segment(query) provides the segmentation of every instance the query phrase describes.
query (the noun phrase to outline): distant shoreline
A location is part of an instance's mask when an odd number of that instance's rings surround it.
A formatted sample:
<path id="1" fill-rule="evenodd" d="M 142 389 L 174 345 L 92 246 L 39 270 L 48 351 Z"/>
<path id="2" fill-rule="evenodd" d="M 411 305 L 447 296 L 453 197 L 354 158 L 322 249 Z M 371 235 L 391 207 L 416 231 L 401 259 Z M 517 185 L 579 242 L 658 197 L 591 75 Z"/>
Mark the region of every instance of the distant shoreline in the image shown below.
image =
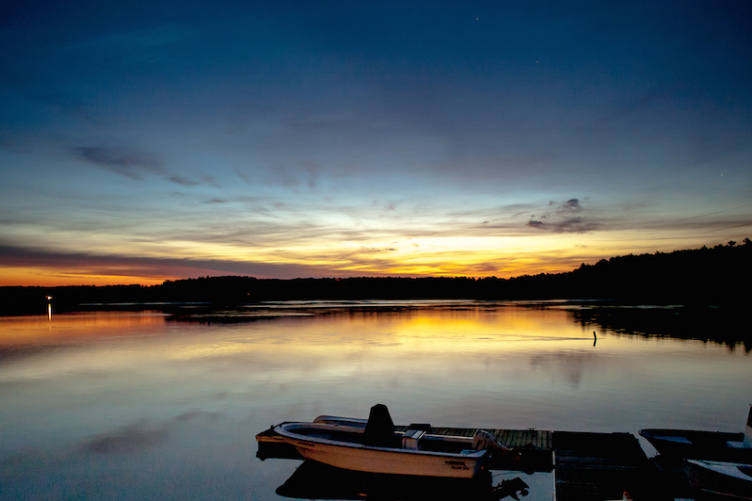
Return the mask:
<path id="1" fill-rule="evenodd" d="M 87 304 L 130 304 L 197 303 L 217 306 L 233 306 L 283 300 L 572 300 L 610 301 L 629 304 L 748 305 L 752 300 L 752 241 L 747 237 L 741 246 L 731 241 L 728 245 L 666 253 L 620 256 L 591 265 L 582 264 L 578 269 L 566 273 L 529 275 L 506 279 L 499 278 L 437 277 L 414 278 L 382 277 L 267 279 L 239 276 L 208 277 L 170 281 L 154 286 L 126 285 L 102 286 L 0 286 L 0 315 L 21 314 L 43 311 L 49 301 L 58 312 L 73 311 Z"/>

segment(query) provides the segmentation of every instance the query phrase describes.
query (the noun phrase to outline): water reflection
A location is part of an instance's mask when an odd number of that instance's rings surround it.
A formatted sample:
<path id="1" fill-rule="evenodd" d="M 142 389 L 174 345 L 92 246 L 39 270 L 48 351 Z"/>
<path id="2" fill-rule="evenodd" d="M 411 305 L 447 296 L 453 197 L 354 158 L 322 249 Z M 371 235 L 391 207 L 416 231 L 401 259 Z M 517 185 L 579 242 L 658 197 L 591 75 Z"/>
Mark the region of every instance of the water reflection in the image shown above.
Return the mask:
<path id="1" fill-rule="evenodd" d="M 221 322 L 221 317 L 193 316 L 183 322 L 158 311 L 63 314 L 0 318 L 0 484 L 7 499 L 116 498 L 120 499 L 177 498 L 278 500 L 277 490 L 301 463 L 287 460 L 258 461 L 254 434 L 284 420 L 308 421 L 321 414 L 359 416 L 377 400 L 388 405 L 396 422 L 430 422 L 436 426 L 632 432 L 649 427 L 675 427 L 737 431 L 751 397 L 752 367 L 744 350 L 729 351 L 727 345 L 623 334 L 616 318 L 578 316 L 572 310 L 466 302 L 450 304 L 267 305 L 252 311 L 254 321 Z M 528 499 L 551 499 L 550 484 L 548 493 L 526 477 L 531 489 Z"/>
<path id="2" fill-rule="evenodd" d="M 127 335 L 128 337 L 163 329 L 165 322 L 166 314 L 156 311 L 144 311 L 142 312 L 94 312 L 61 314 L 50 317 L 33 316 L 15 317 L 0 317 L 0 350 L 23 347 L 57 345 L 100 338 Z"/>
<path id="3" fill-rule="evenodd" d="M 640 306 L 570 306 L 566 307 L 575 321 L 584 327 L 593 326 L 619 334 L 641 335 L 647 337 L 669 337 L 678 339 L 699 340 L 727 345 L 732 350 L 739 346 L 747 353 L 752 352 L 752 338 L 748 334 L 748 313 L 737 307 L 673 306 L 654 307 Z"/>
<path id="4" fill-rule="evenodd" d="M 421 500 L 450 499 L 462 500 L 495 501 L 503 499 L 519 499 L 529 494 L 530 486 L 519 476 L 506 479 L 493 486 L 492 475 L 488 472 L 471 479 L 451 479 L 410 477 L 382 475 L 347 471 L 323 465 L 310 461 L 304 461 L 284 483 L 275 492 L 283 497 L 305 499 L 337 499 L 348 500 L 369 499 L 414 501 Z"/>

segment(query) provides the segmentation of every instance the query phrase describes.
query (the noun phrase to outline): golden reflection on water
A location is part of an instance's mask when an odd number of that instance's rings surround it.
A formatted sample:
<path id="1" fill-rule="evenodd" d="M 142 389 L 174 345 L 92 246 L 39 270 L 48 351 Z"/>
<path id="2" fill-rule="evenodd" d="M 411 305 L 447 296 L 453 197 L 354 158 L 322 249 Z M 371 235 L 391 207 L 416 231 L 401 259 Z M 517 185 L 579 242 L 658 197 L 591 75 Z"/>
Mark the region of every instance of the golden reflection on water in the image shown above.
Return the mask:
<path id="1" fill-rule="evenodd" d="M 150 360 L 185 360 L 250 355 L 271 357 L 280 362 L 287 361 L 293 366 L 296 360 L 314 358 L 331 362 L 340 358 L 350 358 L 355 354 L 414 361 L 415 355 L 453 357 L 459 362 L 471 356 L 514 358 L 519 355 L 531 356 L 537 365 L 546 357 L 545 353 L 613 353 L 618 350 L 637 354 L 655 349 L 661 340 L 616 336 L 608 332 L 599 332 L 598 343 L 594 345 L 594 327 L 578 325 L 562 310 L 541 310 L 512 308 L 448 310 L 432 309 L 403 312 L 375 312 L 343 311 L 308 317 L 295 316 L 233 324 L 168 322 L 166 314 L 158 312 L 97 312 L 55 315 L 51 321 L 42 317 L 0 317 L 0 349 L 90 344 L 88 350 L 107 349 L 106 357 L 121 359 L 148 350 Z M 673 343 L 672 351 L 696 352 L 692 346 Z M 139 344 L 125 342 L 141 336 Z M 702 356 L 712 356 L 714 352 L 705 350 Z M 117 338 L 123 339 L 113 348 Z M 108 339 L 110 344 L 101 344 Z"/>
<path id="2" fill-rule="evenodd" d="M 187 341 L 176 351 L 170 353 L 168 357 L 183 360 L 223 356 L 236 356 L 244 353 L 272 357 L 278 360 L 287 360 L 291 366 L 310 360 L 331 364 L 351 362 L 356 357 L 368 358 L 370 365 L 387 358 L 389 366 L 401 362 L 415 364 L 415 357 L 442 357 L 443 363 L 447 363 L 446 357 L 456 358 L 459 364 L 472 355 L 490 356 L 496 354 L 509 358 L 512 354 L 535 351 L 556 342 L 558 349 L 592 349 L 592 336 L 567 320 L 564 312 L 528 312 L 511 309 L 491 312 L 465 311 L 425 311 L 405 313 L 385 313 L 375 316 L 370 313 L 331 314 L 313 318 L 291 318 L 226 327 L 226 331 L 233 333 L 220 339 Z"/>
<path id="3" fill-rule="evenodd" d="M 98 312 L 67 314 L 60 314 L 46 317 L 36 316 L 14 317 L 0 317 L 0 348 L 21 345 L 33 345 L 40 346 L 90 338 L 99 338 L 105 336 L 129 335 L 144 331 L 149 331 L 154 327 L 163 325 L 165 316 L 162 312 Z"/>
<path id="4" fill-rule="evenodd" d="M 130 480 L 117 472 L 130 471 L 143 482 L 153 479 L 141 498 L 159 498 L 164 484 L 179 486 L 187 498 L 194 490 L 193 477 L 210 486 L 220 477 L 233 486 L 218 497 L 239 498 L 254 490 L 259 499 L 280 499 L 273 492 L 285 477 L 272 481 L 264 475 L 278 466 L 255 461 L 253 435 L 282 420 L 311 419 L 319 414 L 366 416 L 373 403 L 386 402 L 397 422 L 430 422 L 439 426 L 495 427 L 637 432 L 640 427 L 686 427 L 734 430 L 743 424 L 752 385 L 750 356 L 713 343 L 621 335 L 590 325 L 579 325 L 565 310 L 479 306 L 376 311 L 359 308 L 312 311 L 272 311 L 278 317 L 235 323 L 173 321 L 160 312 L 99 312 L 31 317 L 0 318 L 0 464 L 15 484 L 45 495 L 44 482 L 66 470 L 68 486 L 87 485 L 81 478 L 104 470 L 110 484 L 127 490 Z M 97 497 L 71 486 L 59 498 Z M 593 330 L 597 330 L 599 340 L 593 347 Z"/>

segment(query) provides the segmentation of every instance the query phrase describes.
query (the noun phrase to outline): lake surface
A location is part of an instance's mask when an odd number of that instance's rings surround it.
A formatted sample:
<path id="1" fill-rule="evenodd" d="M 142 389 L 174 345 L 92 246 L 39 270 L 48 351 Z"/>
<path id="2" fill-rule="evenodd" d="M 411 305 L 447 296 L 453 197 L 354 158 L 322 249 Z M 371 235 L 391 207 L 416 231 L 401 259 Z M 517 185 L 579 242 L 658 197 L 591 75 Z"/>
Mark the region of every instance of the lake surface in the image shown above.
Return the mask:
<path id="1" fill-rule="evenodd" d="M 587 431 L 635 433 L 644 427 L 674 427 L 742 431 L 752 399 L 752 354 L 743 344 L 706 342 L 658 336 L 632 335 L 584 321 L 577 313 L 587 306 L 552 303 L 538 306 L 473 302 L 270 303 L 217 322 L 218 316 L 176 321 L 160 311 L 104 312 L 0 318 L 0 499 L 286 499 L 275 492 L 301 464 L 300 460 L 257 459 L 255 434 L 284 420 L 310 420 L 321 414 L 365 417 L 376 402 L 388 405 L 395 423 L 426 422 L 440 426 Z M 551 474 L 522 475 L 531 488 L 527 500 L 552 499 Z M 520 474 L 494 471 L 494 483 Z M 649 456 L 655 451 L 640 439 Z"/>

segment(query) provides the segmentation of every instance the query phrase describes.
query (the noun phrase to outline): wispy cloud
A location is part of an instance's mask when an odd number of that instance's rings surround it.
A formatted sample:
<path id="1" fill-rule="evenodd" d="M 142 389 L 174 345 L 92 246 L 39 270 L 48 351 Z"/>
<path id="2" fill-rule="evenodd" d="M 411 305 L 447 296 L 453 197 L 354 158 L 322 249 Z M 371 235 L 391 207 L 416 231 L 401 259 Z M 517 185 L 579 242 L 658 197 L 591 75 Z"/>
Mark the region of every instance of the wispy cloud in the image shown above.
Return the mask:
<path id="1" fill-rule="evenodd" d="M 601 229 L 601 224 L 576 214 L 580 214 L 585 210 L 580 203 L 579 199 L 573 198 L 563 202 L 550 202 L 547 209 L 538 217 L 534 215 L 526 225 L 531 228 L 558 233 L 585 233 Z"/>
<path id="2" fill-rule="evenodd" d="M 11 246 L 0 246 L 0 257 L 7 268 L 19 267 L 49 270 L 49 274 L 61 279 L 67 279 L 71 283 L 94 283 L 97 277 L 108 277 L 115 283 L 143 283 L 143 277 L 152 277 L 158 280 L 193 278 L 201 276 L 232 275 L 243 275 L 264 278 L 283 278 L 348 276 L 347 271 L 339 271 L 328 266 L 314 264 L 288 263 L 271 263 L 251 260 L 241 261 L 218 259 L 204 259 L 141 257 L 114 255 L 100 255 L 85 253 L 71 253 Z M 6 282 L 0 279 L 0 285 L 19 285 Z"/>
<path id="3" fill-rule="evenodd" d="M 587 222 L 582 219 L 584 218 L 576 217 L 553 222 L 546 222 L 534 220 L 530 220 L 527 225 L 529 227 L 542 230 L 548 230 L 559 233 L 567 232 L 568 233 L 585 233 L 599 229 L 599 223 Z"/>
<path id="4" fill-rule="evenodd" d="M 147 175 L 154 175 L 162 177 L 172 183 L 186 187 L 193 187 L 202 185 L 217 186 L 217 179 L 211 176 L 203 176 L 200 182 L 183 175 L 170 173 L 161 160 L 157 156 L 135 148 L 100 146 L 80 146 L 71 149 L 75 157 L 83 160 L 90 164 L 119 175 L 138 181 L 144 180 Z"/>
<path id="5" fill-rule="evenodd" d="M 176 184 L 183 186 L 189 187 L 196 186 L 200 185 L 200 183 L 183 176 L 175 175 L 169 177 L 168 180 Z"/>
<path id="6" fill-rule="evenodd" d="M 103 169 L 135 180 L 141 180 L 145 174 L 165 174 L 165 170 L 160 162 L 156 157 L 134 149 L 128 149 L 120 147 L 86 146 L 81 146 L 71 149 L 74 156 Z"/>

